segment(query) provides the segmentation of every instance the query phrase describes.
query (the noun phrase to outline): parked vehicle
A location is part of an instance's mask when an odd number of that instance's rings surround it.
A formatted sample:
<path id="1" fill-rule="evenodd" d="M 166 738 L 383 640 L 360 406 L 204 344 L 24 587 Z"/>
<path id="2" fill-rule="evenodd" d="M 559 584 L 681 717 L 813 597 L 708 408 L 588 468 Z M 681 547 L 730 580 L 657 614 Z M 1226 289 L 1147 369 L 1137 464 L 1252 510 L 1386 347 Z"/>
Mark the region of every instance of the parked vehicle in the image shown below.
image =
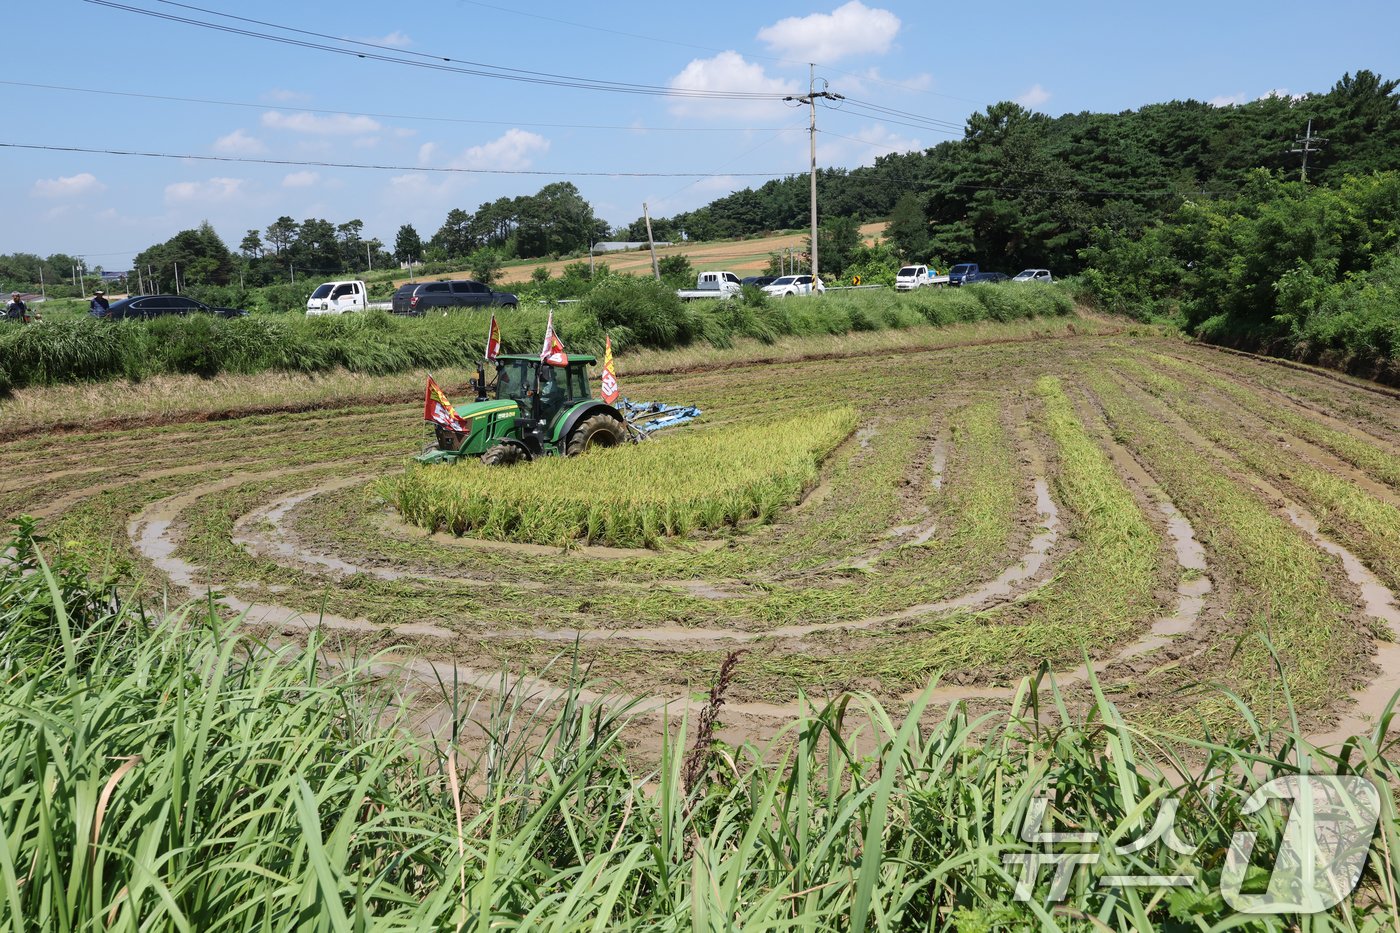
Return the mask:
<path id="1" fill-rule="evenodd" d="M 951 268 L 948 275 L 948 285 L 956 287 L 961 285 L 971 277 L 978 275 L 980 271 L 978 264 L 974 263 L 960 263 Z"/>
<path id="2" fill-rule="evenodd" d="M 412 282 L 400 285 L 391 296 L 390 311 L 395 314 L 408 315 L 413 313 L 411 301 L 414 292 L 420 283 Z"/>
<path id="3" fill-rule="evenodd" d="M 763 288 L 764 292 L 770 296 L 784 298 L 789 297 L 824 293 L 825 287 L 820 278 L 814 280 L 812 275 L 799 275 L 783 276 Z"/>
<path id="4" fill-rule="evenodd" d="M 1009 281 L 1009 276 L 1003 273 L 995 272 L 980 272 L 971 276 L 964 277 L 963 284 L 993 284 Z"/>
<path id="5" fill-rule="evenodd" d="M 369 309 L 368 289 L 364 281 L 352 280 L 323 283 L 314 290 L 306 303 L 306 313 L 310 315 L 339 314 L 354 311 L 363 311 Z"/>
<path id="6" fill-rule="evenodd" d="M 698 273 L 695 289 L 679 289 L 676 294 L 683 300 L 690 300 L 708 298 L 729 298 L 741 293 L 741 280 L 734 273 L 725 271 L 713 271 Z"/>
<path id="7" fill-rule="evenodd" d="M 1049 270 L 1043 269 L 1026 269 L 1013 277 L 1012 281 L 1021 282 L 1036 282 L 1048 284 L 1053 282 L 1053 278 Z"/>
<path id="8" fill-rule="evenodd" d="M 752 276 L 744 277 L 741 281 L 741 285 L 746 286 L 753 286 L 761 289 L 777 280 L 778 276 L 771 276 L 765 275 L 763 276 Z"/>
<path id="9" fill-rule="evenodd" d="M 896 275 L 895 287 L 896 291 L 903 291 L 932 286 L 941 287 L 948 284 L 949 276 L 945 274 L 940 275 L 934 267 L 919 264 L 902 267 Z"/>
<path id="10" fill-rule="evenodd" d="M 391 310 L 412 315 L 421 315 L 431 310 L 459 307 L 500 307 L 512 310 L 518 306 L 518 297 L 512 293 L 494 291 L 483 283 L 468 280 L 418 283 L 408 296 L 408 311 L 398 311 L 399 296 L 397 291 L 391 304 Z"/>
<path id="11" fill-rule="evenodd" d="M 155 317 L 196 313 L 208 313 L 227 318 L 246 316 L 247 310 L 213 307 L 188 297 L 172 295 L 144 295 L 130 297 L 111 303 L 104 317 L 108 319 L 146 319 Z"/>

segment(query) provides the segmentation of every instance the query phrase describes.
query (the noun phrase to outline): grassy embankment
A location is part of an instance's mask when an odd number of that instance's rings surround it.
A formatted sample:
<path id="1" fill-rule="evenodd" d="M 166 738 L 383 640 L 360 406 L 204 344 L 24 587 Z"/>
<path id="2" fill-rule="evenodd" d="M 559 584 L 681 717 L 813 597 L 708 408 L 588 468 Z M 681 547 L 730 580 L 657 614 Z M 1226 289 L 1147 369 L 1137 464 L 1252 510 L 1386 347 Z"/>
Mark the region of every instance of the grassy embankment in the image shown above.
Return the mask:
<path id="1" fill-rule="evenodd" d="M 0 327 L 0 395 L 31 386 L 124 380 L 134 382 L 161 375 L 183 374 L 203 377 L 268 372 L 315 374 L 345 370 L 373 375 L 473 366 L 483 351 L 488 313 L 468 312 L 403 320 L 379 311 L 345 316 L 257 315 L 232 320 L 203 315 L 147 321 L 104 322 L 86 318 Z M 751 299 L 684 304 L 658 283 L 620 278 L 599 287 L 579 304 L 558 310 L 555 323 L 566 345 L 584 351 L 601 349 L 605 330 L 619 349 L 669 349 L 702 343 L 723 348 L 744 337 L 770 343 L 783 337 L 829 335 L 987 320 L 1010 321 L 1070 314 L 1074 304 L 1064 289 L 1038 286 L 926 291 L 911 294 L 861 293 L 782 301 L 755 294 Z M 540 345 L 548 311 L 541 305 L 500 314 L 506 350 L 532 353 Z"/>

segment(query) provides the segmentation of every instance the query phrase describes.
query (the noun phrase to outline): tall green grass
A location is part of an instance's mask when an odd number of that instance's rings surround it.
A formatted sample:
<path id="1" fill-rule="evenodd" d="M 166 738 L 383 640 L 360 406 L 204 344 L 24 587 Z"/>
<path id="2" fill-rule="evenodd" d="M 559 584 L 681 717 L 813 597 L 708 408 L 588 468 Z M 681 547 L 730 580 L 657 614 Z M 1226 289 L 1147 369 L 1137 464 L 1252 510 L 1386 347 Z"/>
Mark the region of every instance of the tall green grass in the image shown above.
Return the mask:
<path id="1" fill-rule="evenodd" d="M 586 702 L 573 689 L 551 702 L 510 686 L 491 700 L 448 683 L 437 699 L 449 722 L 435 742 L 417 735 L 368 664 L 318 658 L 322 644 L 273 650 L 192 608 L 163 619 L 101 596 L 79 599 L 80 582 L 45 566 L 27 543 L 18 558 L 0 564 L 0 927 L 16 930 L 531 930 L 630 930 L 979 931 L 1296 929 L 1297 917 L 1235 917 L 1216 891 L 1233 832 L 1258 832 L 1258 860 L 1267 866 L 1289 816 L 1283 806 L 1242 817 L 1243 798 L 1277 774 L 1344 771 L 1387 787 L 1397 780 L 1387 719 L 1335 758 L 1312 751 L 1295 731 L 1269 732 L 1251 718 L 1245 736 L 1190 742 L 1126 722 L 1101 692 L 1073 715 L 1050 683 L 1024 687 L 1009 711 L 973 718 L 962 707 L 936 713 L 922 699 L 901 716 L 858 694 L 797 717 L 770 747 L 693 744 L 684 731 L 663 735 L 650 764 L 633 764 L 623 738 L 647 730 L 627 703 Z M 1047 902 L 1052 871 L 1042 868 L 1027 902 L 1013 898 L 1019 868 L 1005 859 L 1034 851 L 1020 836 L 1036 798 L 1048 798 L 1047 828 L 1102 834 L 1103 862 L 1075 873 L 1062 904 Z M 1399 824 L 1392 795 L 1382 793 L 1382 820 L 1359 890 L 1338 908 L 1303 921 L 1314 931 L 1389 929 L 1395 920 Z M 1180 801 L 1175 833 L 1196 851 L 1184 856 L 1158 844 L 1128 855 L 1112 848 L 1144 834 L 1168 801 Z M 1099 887 L 1098 876 L 1188 874 L 1188 888 Z"/>
<path id="2" fill-rule="evenodd" d="M 138 380 L 161 374 L 212 375 L 272 371 L 315 373 L 338 369 L 380 375 L 422 368 L 475 365 L 483 350 L 488 313 L 476 311 L 405 319 L 378 312 L 316 318 L 297 314 L 255 315 L 231 320 L 201 315 L 140 321 L 104 322 L 85 317 L 58 319 L 25 326 L 0 321 L 0 396 L 27 386 L 120 379 Z M 832 334 L 991 319 L 1000 321 L 1071 313 L 1074 304 L 1065 290 L 1047 287 L 988 287 L 899 295 L 887 292 L 834 294 L 818 299 L 778 301 L 759 295 L 747 300 L 682 303 L 670 291 L 649 280 L 619 277 L 594 290 L 582 304 L 558 308 L 556 323 L 569 349 L 600 351 L 606 330 L 617 349 L 678 347 L 704 341 L 721 348 L 742 337 L 770 342 L 781 336 Z M 500 313 L 505 348 L 513 352 L 534 352 L 541 342 L 548 309 L 541 304 Z"/>

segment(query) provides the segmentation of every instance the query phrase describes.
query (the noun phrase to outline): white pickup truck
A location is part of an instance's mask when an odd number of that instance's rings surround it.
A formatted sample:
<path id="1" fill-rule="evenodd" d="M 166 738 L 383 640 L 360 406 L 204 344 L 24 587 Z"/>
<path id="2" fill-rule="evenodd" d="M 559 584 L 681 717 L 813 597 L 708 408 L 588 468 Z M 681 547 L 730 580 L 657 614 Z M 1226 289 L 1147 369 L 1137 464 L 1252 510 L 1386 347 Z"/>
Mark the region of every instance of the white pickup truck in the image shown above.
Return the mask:
<path id="1" fill-rule="evenodd" d="M 947 274 L 939 274 L 934 267 L 919 264 L 902 267 L 896 275 L 895 288 L 898 291 L 914 290 L 922 287 L 935 286 L 941 287 L 948 284 L 949 279 Z"/>
<path id="2" fill-rule="evenodd" d="M 695 289 L 679 289 L 676 294 L 683 300 L 710 298 L 719 298 L 726 299 L 740 294 L 742 290 L 741 280 L 735 274 L 726 271 L 702 272 L 698 274 Z"/>
<path id="3" fill-rule="evenodd" d="M 368 299 L 368 290 L 364 281 L 354 280 L 323 283 L 314 290 L 307 302 L 306 311 L 307 315 L 326 315 L 368 310 L 372 306 Z"/>

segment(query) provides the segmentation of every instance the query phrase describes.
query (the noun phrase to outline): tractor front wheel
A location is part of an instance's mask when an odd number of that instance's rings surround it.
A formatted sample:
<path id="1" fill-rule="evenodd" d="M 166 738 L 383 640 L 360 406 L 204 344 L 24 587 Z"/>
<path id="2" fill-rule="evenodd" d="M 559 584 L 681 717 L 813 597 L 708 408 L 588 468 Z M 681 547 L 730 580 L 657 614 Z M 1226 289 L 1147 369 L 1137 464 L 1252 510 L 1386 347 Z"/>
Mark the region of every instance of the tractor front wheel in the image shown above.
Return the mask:
<path id="1" fill-rule="evenodd" d="M 524 451 L 518 446 L 514 444 L 498 444 L 485 451 L 480 458 L 481 462 L 488 466 L 501 466 L 506 467 L 515 465 L 525 459 Z"/>
<path id="2" fill-rule="evenodd" d="M 623 443 L 626 439 L 624 427 L 617 419 L 606 414 L 596 414 L 586 419 L 575 428 L 568 438 L 565 452 L 567 456 L 574 456 L 585 452 L 594 447 L 612 447 Z"/>

